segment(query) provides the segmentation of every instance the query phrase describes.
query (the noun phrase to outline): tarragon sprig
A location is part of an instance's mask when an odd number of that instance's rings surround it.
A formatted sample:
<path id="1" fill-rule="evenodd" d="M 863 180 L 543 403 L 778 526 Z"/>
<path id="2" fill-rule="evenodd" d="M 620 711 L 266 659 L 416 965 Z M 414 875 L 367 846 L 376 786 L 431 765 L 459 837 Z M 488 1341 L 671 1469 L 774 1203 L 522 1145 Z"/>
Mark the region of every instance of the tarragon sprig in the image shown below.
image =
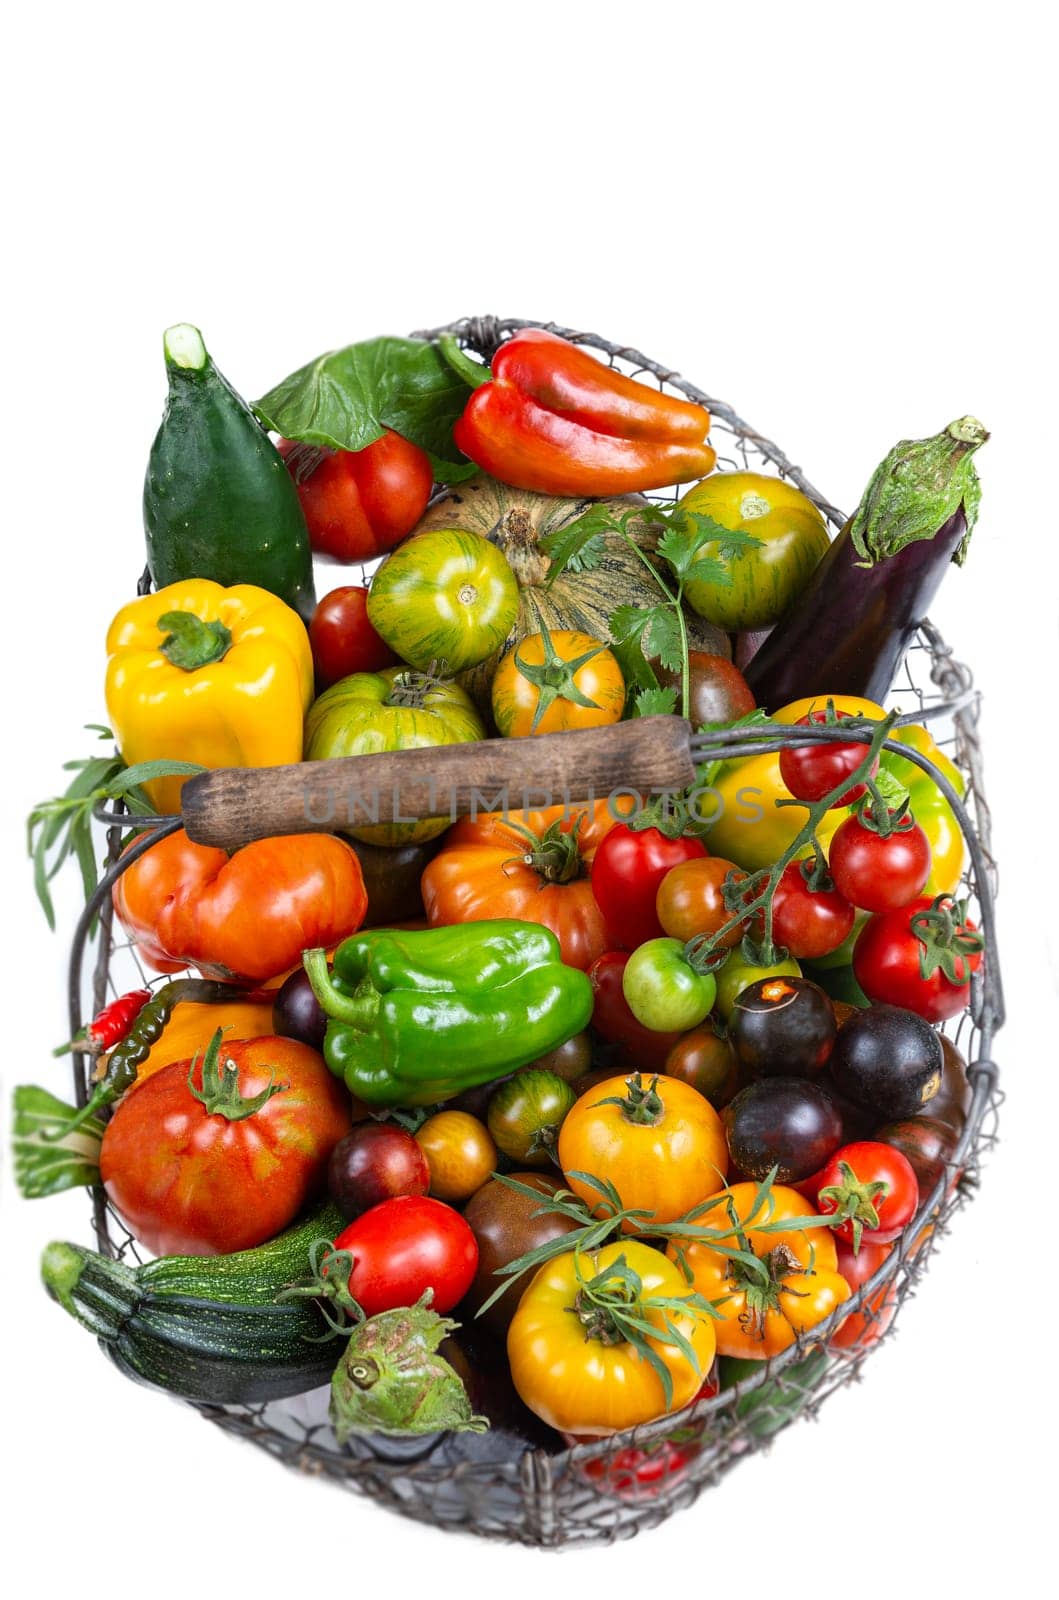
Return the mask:
<path id="1" fill-rule="evenodd" d="M 129 767 L 117 752 L 65 762 L 62 770 L 75 774 L 63 794 L 36 804 L 27 819 L 27 845 L 33 864 L 36 893 L 50 928 L 55 929 L 55 913 L 49 885 L 70 855 L 74 856 L 80 868 L 86 901 L 90 898 L 98 883 L 98 867 L 92 833 L 92 814 L 98 803 L 121 800 L 132 815 L 153 816 L 155 811 L 141 785 L 168 776 L 193 776 L 205 770 L 201 765 L 185 761 L 163 760 L 144 762 Z M 114 740 L 111 730 L 99 725 L 88 725 L 101 739 Z"/>

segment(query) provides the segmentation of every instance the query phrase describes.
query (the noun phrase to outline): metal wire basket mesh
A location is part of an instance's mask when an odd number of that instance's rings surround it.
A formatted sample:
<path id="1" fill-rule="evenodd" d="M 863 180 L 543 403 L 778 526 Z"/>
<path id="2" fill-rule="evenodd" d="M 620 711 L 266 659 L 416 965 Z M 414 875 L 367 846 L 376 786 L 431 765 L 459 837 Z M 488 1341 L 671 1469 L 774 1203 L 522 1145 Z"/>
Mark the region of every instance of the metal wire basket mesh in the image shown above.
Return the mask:
<path id="1" fill-rule="evenodd" d="M 815 1414 L 831 1392 L 860 1375 L 865 1360 L 882 1343 L 871 1326 L 881 1289 L 898 1308 L 914 1290 L 953 1218 L 978 1187 L 981 1164 L 994 1142 L 1000 1097 L 991 1045 L 1004 1016 L 993 912 L 996 879 L 978 733 L 979 703 L 969 674 L 930 624 L 923 622 L 890 700 L 914 721 L 925 721 L 966 777 L 966 805 L 955 804 L 970 854 L 963 887 L 986 938 L 985 961 L 973 984 L 969 1011 L 948 1030 L 966 1058 L 973 1096 L 963 1133 L 942 1178 L 879 1271 L 840 1310 L 863 1310 L 866 1333 L 843 1350 L 828 1345 L 838 1313 L 733 1388 L 631 1432 L 567 1448 L 557 1435 L 539 1442 L 501 1432 L 462 1446 L 463 1435 L 407 1441 L 360 1440 L 339 1448 L 327 1420 L 327 1390 L 264 1405 L 197 1405 L 202 1415 L 232 1434 L 250 1441 L 286 1464 L 370 1496 L 420 1521 L 538 1546 L 558 1547 L 613 1540 L 654 1525 L 693 1501 L 744 1456 L 761 1447 L 799 1415 Z M 837 531 L 845 520 L 774 443 L 757 432 L 731 408 L 637 351 L 556 324 L 486 317 L 463 320 L 420 336 L 449 332 L 487 361 L 502 340 L 524 326 L 543 326 L 583 346 L 622 371 L 704 404 L 711 412 L 719 468 L 763 471 L 790 480 L 810 497 Z M 71 1037 L 77 1034 L 88 997 L 94 1010 L 137 980 L 152 982 L 139 968 L 135 948 L 114 938 L 109 888 L 137 851 L 135 846 L 118 861 L 124 827 L 111 814 L 108 835 L 110 868 L 77 927 L 72 947 L 69 996 Z M 100 1250 L 120 1258 L 139 1259 L 135 1243 L 99 1189 L 93 1192 L 94 1226 Z M 74 1055 L 75 1093 L 82 1105 L 89 1090 L 90 1057 Z M 770 749 L 791 737 L 779 732 Z M 93 936 L 96 959 L 87 973 Z"/>

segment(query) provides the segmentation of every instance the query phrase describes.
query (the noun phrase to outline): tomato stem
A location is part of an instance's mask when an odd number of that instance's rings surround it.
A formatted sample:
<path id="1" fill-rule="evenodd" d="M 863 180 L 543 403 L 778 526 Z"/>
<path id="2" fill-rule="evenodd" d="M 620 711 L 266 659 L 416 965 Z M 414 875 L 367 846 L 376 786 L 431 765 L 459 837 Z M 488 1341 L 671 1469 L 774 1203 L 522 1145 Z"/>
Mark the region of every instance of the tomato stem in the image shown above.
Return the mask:
<path id="1" fill-rule="evenodd" d="M 244 1120 L 259 1111 L 273 1096 L 289 1089 L 289 1083 L 276 1084 L 272 1072 L 265 1088 L 256 1095 L 244 1097 L 239 1088 L 239 1067 L 230 1059 L 221 1060 L 220 1051 L 223 1035 L 222 1030 L 218 1027 L 203 1053 L 193 1058 L 188 1071 L 188 1087 L 193 1097 L 202 1104 L 209 1115 L 222 1115 L 229 1121 Z M 195 1068 L 201 1066 L 201 1090 L 194 1084 Z"/>
<path id="2" fill-rule="evenodd" d="M 812 803 L 791 798 L 776 801 L 776 805 L 796 805 L 809 811 L 806 822 L 768 871 L 755 876 L 740 911 L 714 933 L 699 935 L 688 942 L 684 949 L 684 958 L 696 972 L 705 972 L 726 937 L 756 912 L 762 913 L 763 930 L 760 940 L 755 942 L 755 953 L 762 965 L 771 965 L 783 954 L 774 946 L 772 937 L 774 893 L 785 869 L 809 843 L 817 846 L 817 832 L 828 812 L 850 789 L 868 781 L 878 755 L 894 724 L 897 713 L 893 711 L 871 726 L 872 732 L 861 762 L 853 772 L 844 776 L 829 793 Z M 848 718 L 852 731 L 860 732 L 859 719 Z"/>
<path id="3" fill-rule="evenodd" d="M 665 1114 L 665 1105 L 657 1090 L 658 1076 L 654 1076 L 645 1089 L 640 1073 L 635 1073 L 626 1080 L 627 1092 L 625 1096 L 608 1097 L 595 1104 L 619 1106 L 626 1121 L 634 1125 L 645 1126 L 655 1126 L 662 1121 Z"/>

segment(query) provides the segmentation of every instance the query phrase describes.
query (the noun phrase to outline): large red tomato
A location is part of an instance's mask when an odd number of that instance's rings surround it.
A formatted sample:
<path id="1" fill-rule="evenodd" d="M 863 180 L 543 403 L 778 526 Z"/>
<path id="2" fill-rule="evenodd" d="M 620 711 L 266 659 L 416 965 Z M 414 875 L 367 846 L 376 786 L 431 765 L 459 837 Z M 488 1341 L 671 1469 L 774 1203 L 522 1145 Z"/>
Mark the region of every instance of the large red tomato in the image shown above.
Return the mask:
<path id="1" fill-rule="evenodd" d="M 278 445 L 297 489 L 313 550 L 345 563 L 364 562 L 391 549 L 415 527 L 425 511 L 433 483 L 433 471 L 427 453 L 390 430 L 359 452 L 329 451 L 284 440 Z"/>
<path id="2" fill-rule="evenodd" d="M 136 1238 L 156 1254 L 210 1255 L 245 1250 L 271 1238 L 289 1224 L 324 1182 L 330 1152 L 351 1128 L 350 1098 L 316 1051 L 298 1041 L 272 1036 L 221 1044 L 219 1032 L 202 1058 L 170 1064 L 136 1085 L 122 1101 L 104 1133 L 99 1167 L 106 1193 Z"/>

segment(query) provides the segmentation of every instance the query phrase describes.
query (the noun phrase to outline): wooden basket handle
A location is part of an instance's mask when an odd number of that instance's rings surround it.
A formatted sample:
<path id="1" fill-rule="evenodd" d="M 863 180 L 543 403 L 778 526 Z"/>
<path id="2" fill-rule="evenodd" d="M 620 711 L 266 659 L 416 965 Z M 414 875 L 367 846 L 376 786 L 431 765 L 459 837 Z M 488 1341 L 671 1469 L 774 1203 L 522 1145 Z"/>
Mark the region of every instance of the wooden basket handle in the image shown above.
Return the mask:
<path id="1" fill-rule="evenodd" d="M 548 805 L 605 798 L 616 793 L 644 795 L 684 789 L 694 782 L 689 723 L 675 716 L 656 715 L 597 729 L 340 758 L 270 768 L 217 770 L 189 779 L 181 794 L 185 830 L 192 841 L 233 850 L 258 838 L 301 832 L 335 832 L 347 827 L 503 810 L 542 809 Z"/>

